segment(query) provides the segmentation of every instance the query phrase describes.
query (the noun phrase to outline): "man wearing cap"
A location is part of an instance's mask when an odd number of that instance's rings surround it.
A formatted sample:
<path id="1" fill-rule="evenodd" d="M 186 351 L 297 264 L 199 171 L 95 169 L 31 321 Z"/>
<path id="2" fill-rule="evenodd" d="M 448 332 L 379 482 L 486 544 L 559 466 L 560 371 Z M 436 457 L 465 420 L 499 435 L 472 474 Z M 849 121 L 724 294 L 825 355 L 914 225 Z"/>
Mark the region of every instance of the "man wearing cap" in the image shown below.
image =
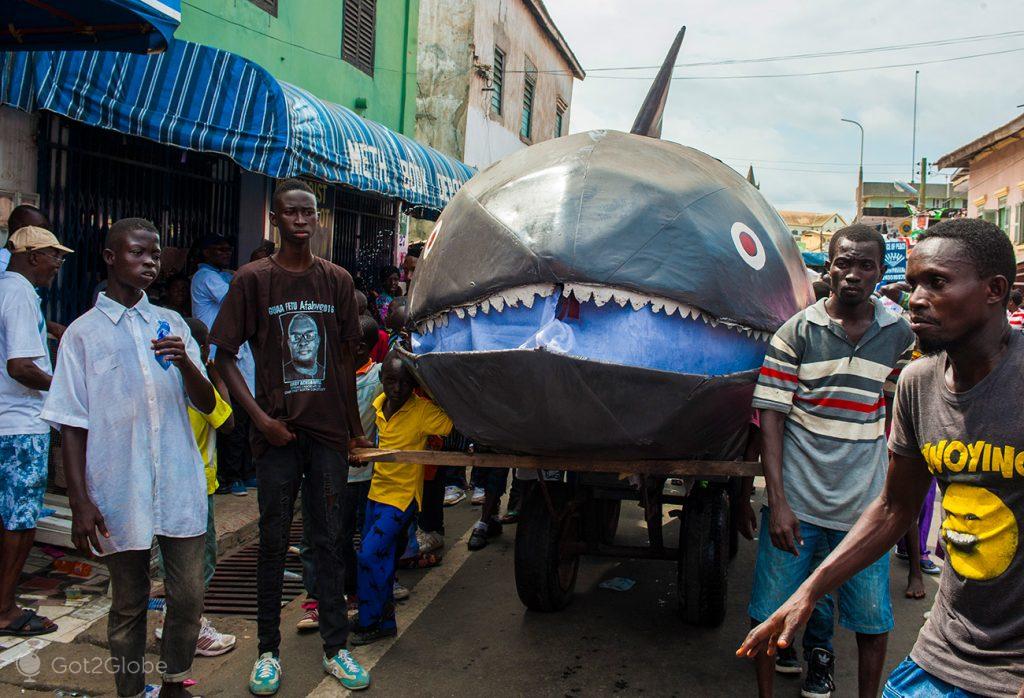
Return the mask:
<path id="1" fill-rule="evenodd" d="M 193 315 L 208 327 L 212 329 L 234 273 L 229 268 L 231 264 L 233 248 L 228 238 L 217 235 L 208 235 L 201 240 L 200 249 L 203 260 L 193 277 L 191 284 L 191 292 Z M 222 485 L 217 489 L 218 494 L 229 493 L 241 496 L 247 495 L 247 487 L 256 487 L 256 482 L 249 446 L 249 421 L 247 413 L 231 400 L 237 426 L 231 433 L 218 440 L 218 479 Z M 237 356 L 238 366 L 251 393 L 255 391 L 255 364 L 249 345 L 245 344 L 240 349 Z M 216 346 L 210 346 L 210 359 L 215 358 Z"/>
<path id="2" fill-rule="evenodd" d="M 40 417 L 44 394 L 50 388 L 52 366 L 46 342 L 46 323 L 36 288 L 46 288 L 52 283 L 70 249 L 61 245 L 52 233 L 40 227 L 26 226 L 16 230 L 9 240 L 10 261 L 6 271 L 0 274 L 0 356 L 6 368 L 0 375 L 0 519 L 2 526 L 0 545 L 0 635 L 31 636 L 54 632 L 58 628 L 52 621 L 15 605 L 17 583 L 34 540 L 36 523 L 42 509 L 47 477 L 50 438 L 49 427 Z"/>

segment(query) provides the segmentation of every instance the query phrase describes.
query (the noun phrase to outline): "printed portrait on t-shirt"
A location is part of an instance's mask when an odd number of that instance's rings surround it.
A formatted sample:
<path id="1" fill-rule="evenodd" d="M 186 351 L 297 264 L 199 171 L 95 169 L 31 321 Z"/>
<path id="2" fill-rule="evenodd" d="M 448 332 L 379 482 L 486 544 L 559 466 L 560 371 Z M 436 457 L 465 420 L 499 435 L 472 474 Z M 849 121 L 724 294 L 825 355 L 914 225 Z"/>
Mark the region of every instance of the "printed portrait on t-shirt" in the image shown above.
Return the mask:
<path id="1" fill-rule="evenodd" d="M 286 385 L 285 394 L 300 392 L 315 392 L 324 390 L 323 383 L 326 374 L 325 357 L 327 349 L 327 339 L 323 329 L 321 314 L 317 312 L 301 311 L 303 312 L 283 313 L 279 315 L 282 333 L 282 360 L 283 380 Z"/>

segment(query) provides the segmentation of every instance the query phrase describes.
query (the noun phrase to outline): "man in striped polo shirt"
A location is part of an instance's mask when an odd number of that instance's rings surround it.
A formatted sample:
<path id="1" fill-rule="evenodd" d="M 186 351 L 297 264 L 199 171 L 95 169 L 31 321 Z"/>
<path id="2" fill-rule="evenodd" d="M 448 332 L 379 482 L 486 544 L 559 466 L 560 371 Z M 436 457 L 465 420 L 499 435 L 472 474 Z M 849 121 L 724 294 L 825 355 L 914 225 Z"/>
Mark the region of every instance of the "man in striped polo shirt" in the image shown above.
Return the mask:
<path id="1" fill-rule="evenodd" d="M 771 615 L 813 571 L 816 552 L 828 553 L 835 549 L 860 515 L 882 489 L 888 457 L 885 438 L 887 396 L 891 398 L 900 369 L 910 360 L 915 339 L 907 321 L 888 312 L 872 294 L 884 271 L 885 242 L 878 232 L 862 224 L 837 230 L 829 245 L 829 276 L 832 294 L 789 319 L 773 337 L 754 394 L 753 407 L 760 409 L 768 507 L 763 510 L 757 563 L 749 613 L 755 626 Z M 884 556 L 839 588 L 839 624 L 857 634 L 861 696 L 877 695 L 888 635 L 893 623 L 888 587 L 888 556 Z M 809 698 L 831 695 L 834 657 L 827 648 L 811 649 L 802 695 Z M 772 696 L 774 658 L 761 653 L 756 659 L 760 695 Z"/>

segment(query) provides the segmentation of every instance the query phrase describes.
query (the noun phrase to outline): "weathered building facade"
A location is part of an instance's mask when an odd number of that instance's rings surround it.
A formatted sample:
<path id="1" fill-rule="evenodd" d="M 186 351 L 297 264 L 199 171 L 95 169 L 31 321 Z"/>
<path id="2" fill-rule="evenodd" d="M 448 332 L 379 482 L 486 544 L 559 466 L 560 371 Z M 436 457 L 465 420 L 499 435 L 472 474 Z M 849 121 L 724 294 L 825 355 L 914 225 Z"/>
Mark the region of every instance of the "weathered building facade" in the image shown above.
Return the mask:
<path id="1" fill-rule="evenodd" d="M 568 133 L 574 79 L 584 79 L 586 75 L 540 0 L 420 0 L 416 139 L 481 170 L 519 148 Z"/>

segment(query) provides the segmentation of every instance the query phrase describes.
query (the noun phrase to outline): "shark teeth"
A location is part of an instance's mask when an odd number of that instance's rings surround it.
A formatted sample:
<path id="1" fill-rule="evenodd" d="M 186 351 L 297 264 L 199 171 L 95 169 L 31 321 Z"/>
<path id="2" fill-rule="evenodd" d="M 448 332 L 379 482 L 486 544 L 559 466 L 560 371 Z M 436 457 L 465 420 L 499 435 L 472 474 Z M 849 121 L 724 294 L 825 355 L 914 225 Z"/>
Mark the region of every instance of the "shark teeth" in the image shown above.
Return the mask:
<path id="1" fill-rule="evenodd" d="M 612 302 L 624 309 L 627 305 L 636 312 L 648 306 L 653 313 L 663 313 L 667 316 L 677 315 L 683 319 L 699 320 L 713 327 L 723 327 L 763 342 L 771 341 L 772 333 L 751 328 L 727 319 L 717 318 L 697 308 L 678 301 L 660 297 L 654 297 L 623 289 L 593 284 L 567 283 L 560 286 L 552 284 L 532 284 L 506 289 L 497 294 L 448 309 L 417 323 L 419 331 L 429 333 L 439 326 L 446 326 L 452 312 L 458 319 L 475 318 L 478 312 L 488 314 L 491 310 L 500 313 L 507 307 L 519 307 L 532 308 L 538 298 L 546 298 L 558 293 L 567 298 L 573 295 L 579 303 L 593 302 L 598 308 Z"/>

